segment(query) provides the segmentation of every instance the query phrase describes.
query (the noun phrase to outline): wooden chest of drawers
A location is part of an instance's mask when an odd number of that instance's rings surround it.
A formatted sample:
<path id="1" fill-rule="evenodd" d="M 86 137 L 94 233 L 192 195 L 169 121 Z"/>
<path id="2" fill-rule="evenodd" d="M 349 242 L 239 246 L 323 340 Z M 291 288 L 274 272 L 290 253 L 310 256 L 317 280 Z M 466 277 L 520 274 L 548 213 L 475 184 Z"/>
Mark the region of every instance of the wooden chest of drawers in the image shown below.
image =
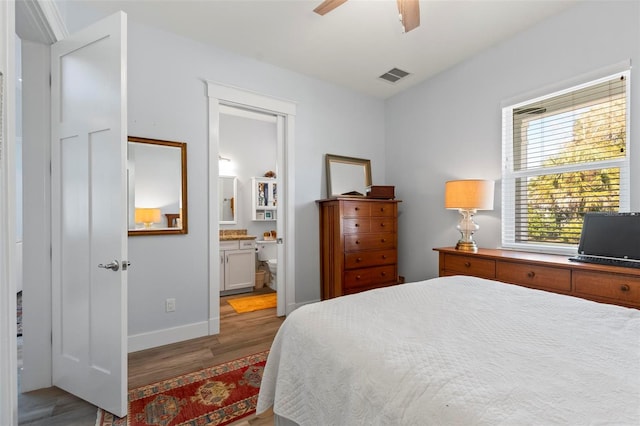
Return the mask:
<path id="1" fill-rule="evenodd" d="M 567 256 L 540 254 L 507 250 L 480 249 L 477 253 L 460 252 L 452 248 L 435 248 L 439 253 L 439 276 L 460 275 L 470 275 L 543 290 L 570 295 L 596 301 L 636 308 L 640 308 L 640 269 L 570 262 Z"/>
<path id="2" fill-rule="evenodd" d="M 321 294 L 322 300 L 344 295 L 399 283 L 397 264 L 397 205 L 401 201 L 358 198 L 336 198 L 318 201 L 320 212 Z"/>

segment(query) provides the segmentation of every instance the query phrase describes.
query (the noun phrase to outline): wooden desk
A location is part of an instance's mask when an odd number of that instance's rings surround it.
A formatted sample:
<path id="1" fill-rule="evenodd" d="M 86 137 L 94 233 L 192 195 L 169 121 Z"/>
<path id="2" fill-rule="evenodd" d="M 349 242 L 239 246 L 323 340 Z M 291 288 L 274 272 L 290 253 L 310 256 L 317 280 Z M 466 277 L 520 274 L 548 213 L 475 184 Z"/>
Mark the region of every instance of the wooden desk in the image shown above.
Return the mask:
<path id="1" fill-rule="evenodd" d="M 464 275 L 480 277 L 547 291 L 564 294 L 596 301 L 640 309 L 640 269 L 568 261 L 568 256 L 543 254 L 499 249 L 479 249 L 477 253 L 462 252 L 450 247 L 433 249 L 439 252 L 439 276 Z"/>

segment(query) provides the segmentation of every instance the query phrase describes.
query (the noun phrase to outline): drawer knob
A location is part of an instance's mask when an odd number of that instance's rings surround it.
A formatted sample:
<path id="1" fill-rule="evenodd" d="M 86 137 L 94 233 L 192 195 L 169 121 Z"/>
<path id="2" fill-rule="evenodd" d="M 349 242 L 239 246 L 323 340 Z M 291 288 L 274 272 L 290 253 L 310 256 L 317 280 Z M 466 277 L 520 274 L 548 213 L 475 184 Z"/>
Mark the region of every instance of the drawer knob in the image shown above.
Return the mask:
<path id="1" fill-rule="evenodd" d="M 385 275 L 386 277 L 386 272 L 381 272 L 381 274 L 380 275 L 384 277 Z"/>
<path id="2" fill-rule="evenodd" d="M 527 273 L 527 276 L 530 278 L 534 278 L 535 276 L 535 272 L 531 271 Z"/>
<path id="3" fill-rule="evenodd" d="M 386 239 L 382 238 L 384 239 L 381 239 L 381 242 L 384 243 L 386 242 Z"/>
<path id="4" fill-rule="evenodd" d="M 355 227 L 359 227 L 359 224 L 357 223 L 356 222 Z"/>
<path id="5" fill-rule="evenodd" d="M 359 240 L 357 240 L 356 239 L 355 244 L 360 244 Z"/>
<path id="6" fill-rule="evenodd" d="M 382 223 L 381 222 L 380 227 L 384 227 L 385 225 L 386 224 Z"/>
<path id="7" fill-rule="evenodd" d="M 362 259 L 361 258 L 357 258 L 356 261 L 358 263 L 362 261 Z"/>
<path id="8" fill-rule="evenodd" d="M 625 284 L 624 284 L 620 286 L 620 290 L 624 292 L 626 292 L 630 291 L 630 289 L 629 285 Z"/>
<path id="9" fill-rule="evenodd" d="M 361 278 L 360 274 L 359 276 L 358 274 L 356 277 L 357 280 L 360 280 Z"/>
<path id="10" fill-rule="evenodd" d="M 380 256 L 383 258 L 381 259 L 387 259 L 387 256 L 385 255 Z"/>
<path id="11" fill-rule="evenodd" d="M 471 263 L 468 261 L 467 260 L 464 264 L 464 266 L 468 268 L 471 267 Z"/>
<path id="12" fill-rule="evenodd" d="M 355 207 L 355 211 L 359 211 L 359 207 Z"/>

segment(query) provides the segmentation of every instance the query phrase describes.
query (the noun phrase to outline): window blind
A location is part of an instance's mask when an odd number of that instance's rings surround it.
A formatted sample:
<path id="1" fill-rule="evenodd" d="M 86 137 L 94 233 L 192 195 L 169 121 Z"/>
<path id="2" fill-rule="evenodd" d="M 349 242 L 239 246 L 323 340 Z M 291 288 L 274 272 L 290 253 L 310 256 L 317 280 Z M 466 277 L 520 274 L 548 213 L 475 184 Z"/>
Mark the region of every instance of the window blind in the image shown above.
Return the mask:
<path id="1" fill-rule="evenodd" d="M 594 211 L 623 211 L 629 208 L 629 169 L 627 124 L 629 71 L 503 108 L 503 167 L 502 244 L 508 247 L 574 247 L 579 241 L 584 213 Z"/>

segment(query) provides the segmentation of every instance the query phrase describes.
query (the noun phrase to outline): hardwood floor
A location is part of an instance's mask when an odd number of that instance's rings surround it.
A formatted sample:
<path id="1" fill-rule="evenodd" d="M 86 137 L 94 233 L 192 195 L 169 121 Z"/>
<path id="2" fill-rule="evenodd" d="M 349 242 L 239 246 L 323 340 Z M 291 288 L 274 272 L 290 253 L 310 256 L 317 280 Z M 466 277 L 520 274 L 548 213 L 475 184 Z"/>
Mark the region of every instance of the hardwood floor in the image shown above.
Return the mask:
<path id="1" fill-rule="evenodd" d="M 128 385 L 130 389 L 191 372 L 265 350 L 270 348 L 272 341 L 285 317 L 277 318 L 275 308 L 240 314 L 236 313 L 226 300 L 249 295 L 245 294 L 221 297 L 221 308 L 220 335 L 209 336 L 128 354 Z M 96 407 L 57 388 L 49 388 L 18 395 L 19 425 L 40 426 L 95 426 L 97 409 Z M 256 426 L 273 425 L 273 417 L 257 418 L 253 416 L 233 424 L 237 426 L 247 425 Z M 271 291 L 266 287 L 254 293 L 262 293 Z"/>

